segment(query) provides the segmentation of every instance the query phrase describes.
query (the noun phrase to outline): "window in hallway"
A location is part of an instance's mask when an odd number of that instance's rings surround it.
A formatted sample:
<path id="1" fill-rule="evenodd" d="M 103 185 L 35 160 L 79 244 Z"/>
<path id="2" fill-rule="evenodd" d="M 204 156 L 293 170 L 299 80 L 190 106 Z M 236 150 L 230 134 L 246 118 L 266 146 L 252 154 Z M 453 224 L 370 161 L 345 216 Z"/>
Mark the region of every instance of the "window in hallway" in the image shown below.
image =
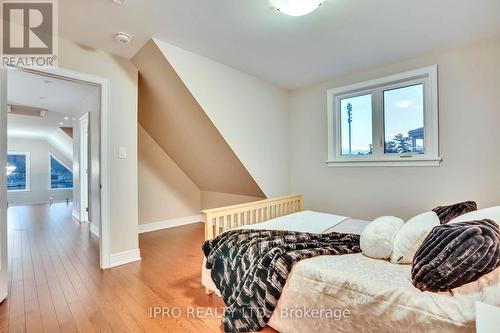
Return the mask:
<path id="1" fill-rule="evenodd" d="M 8 191 L 29 191 L 29 153 L 9 152 L 7 158 L 7 185 Z"/>
<path id="2" fill-rule="evenodd" d="M 73 175 L 70 169 L 61 162 L 50 153 L 50 189 L 71 189 L 73 186 Z"/>

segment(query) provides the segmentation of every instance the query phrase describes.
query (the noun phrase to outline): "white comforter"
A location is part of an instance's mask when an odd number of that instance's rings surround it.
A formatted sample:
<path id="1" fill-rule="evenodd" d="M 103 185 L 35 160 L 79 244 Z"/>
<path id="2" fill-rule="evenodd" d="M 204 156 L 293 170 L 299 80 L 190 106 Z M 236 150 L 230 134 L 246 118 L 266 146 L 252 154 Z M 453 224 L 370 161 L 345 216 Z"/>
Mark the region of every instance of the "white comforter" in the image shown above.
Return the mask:
<path id="1" fill-rule="evenodd" d="M 440 293 L 422 292 L 413 286 L 410 279 L 410 265 L 401 265 L 369 258 L 361 254 L 336 256 L 321 256 L 301 261 L 294 266 L 286 284 L 276 309 L 268 324 L 280 332 L 449 332 L 473 332 L 475 315 L 474 302 L 481 301 L 500 306 L 500 268 L 474 282 L 453 290 L 453 293 Z M 253 226 L 251 228 L 306 231 L 319 233 L 332 231 L 360 233 L 368 222 L 327 214 L 308 212 L 301 212 Z M 203 267 L 202 283 L 211 290 L 215 289 L 208 270 Z M 286 228 L 288 219 L 290 223 L 290 229 Z"/>

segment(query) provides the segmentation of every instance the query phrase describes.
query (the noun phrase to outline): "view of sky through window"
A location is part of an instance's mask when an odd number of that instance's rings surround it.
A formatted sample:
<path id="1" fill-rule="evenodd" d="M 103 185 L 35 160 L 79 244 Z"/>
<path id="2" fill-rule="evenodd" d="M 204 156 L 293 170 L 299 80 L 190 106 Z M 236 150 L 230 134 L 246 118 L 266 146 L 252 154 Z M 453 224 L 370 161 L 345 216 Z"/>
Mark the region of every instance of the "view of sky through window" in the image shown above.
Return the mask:
<path id="1" fill-rule="evenodd" d="M 342 99 L 340 102 L 341 112 L 341 131 L 342 155 L 368 155 L 372 153 L 372 95 L 369 94 Z"/>
<path id="2" fill-rule="evenodd" d="M 384 91 L 384 114 L 385 136 L 385 153 L 392 154 L 413 153 L 424 154 L 424 119 L 423 96 L 423 84 L 418 84 L 410 86 Z"/>

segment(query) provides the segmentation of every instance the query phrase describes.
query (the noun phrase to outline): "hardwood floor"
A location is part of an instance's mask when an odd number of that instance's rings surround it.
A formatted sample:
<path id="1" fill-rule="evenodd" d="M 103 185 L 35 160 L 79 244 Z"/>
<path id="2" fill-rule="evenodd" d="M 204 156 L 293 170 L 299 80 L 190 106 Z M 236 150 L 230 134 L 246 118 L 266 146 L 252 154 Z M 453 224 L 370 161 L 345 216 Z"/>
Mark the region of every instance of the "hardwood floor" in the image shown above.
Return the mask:
<path id="1" fill-rule="evenodd" d="M 10 207 L 8 212 L 10 289 L 9 298 L 0 305 L 0 332 L 184 332 L 222 332 L 219 318 L 210 315 L 222 315 L 224 304 L 217 296 L 207 296 L 200 284 L 200 271 L 202 256 L 200 248 L 203 238 L 203 224 L 196 224 L 144 234 L 139 237 L 142 261 L 103 271 L 98 268 L 99 258 L 98 239 L 89 232 L 87 224 L 81 224 L 73 220 L 71 214 L 72 206 L 64 204 Z M 150 309 L 157 306 L 162 307 L 170 312 L 162 316 L 151 317 Z M 275 332 L 270 327 L 262 332 Z"/>

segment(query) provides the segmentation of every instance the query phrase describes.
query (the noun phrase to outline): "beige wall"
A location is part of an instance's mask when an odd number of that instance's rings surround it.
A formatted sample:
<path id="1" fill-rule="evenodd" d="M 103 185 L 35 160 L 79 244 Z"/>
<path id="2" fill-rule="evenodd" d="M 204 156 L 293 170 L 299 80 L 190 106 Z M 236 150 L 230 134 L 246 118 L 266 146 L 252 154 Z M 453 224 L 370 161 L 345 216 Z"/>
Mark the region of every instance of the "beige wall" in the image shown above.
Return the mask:
<path id="1" fill-rule="evenodd" d="M 45 140 L 13 138 L 8 138 L 8 151 L 21 152 L 26 152 L 30 153 L 30 191 L 8 192 L 8 201 L 9 205 L 22 205 L 45 204 L 49 203 L 49 199 L 52 198 L 53 202 L 65 202 L 67 199 L 72 200 L 72 189 L 49 190 L 49 181 L 50 177 L 49 170 L 49 153 L 53 155 L 71 170 L 72 161 L 67 159 L 67 157 L 52 146 Z"/>
<path id="2" fill-rule="evenodd" d="M 79 45 L 73 42 L 61 39 L 59 43 L 59 67 L 101 77 L 109 80 L 110 103 L 109 122 L 110 126 L 109 135 L 110 168 L 111 172 L 110 179 L 110 223 L 111 237 L 110 241 L 111 253 L 117 253 L 138 248 L 138 201 L 137 178 L 137 102 L 138 72 L 132 61 L 104 52 Z M 121 146 L 128 149 L 128 159 L 118 159 L 118 150 Z"/>
<path id="3" fill-rule="evenodd" d="M 138 153 L 139 207 L 139 224 L 143 224 L 163 221 L 171 219 L 186 217 L 200 214 L 201 202 L 201 193 L 197 186 L 190 179 L 162 149 L 139 124 L 138 133 Z"/>
<path id="4" fill-rule="evenodd" d="M 286 90 L 207 58 L 182 49 L 161 41 L 155 40 L 157 45 L 191 93 L 245 167 L 255 180 L 266 196 L 271 197 L 289 194 L 289 180 L 288 135 L 289 127 L 288 94 Z"/>
<path id="5" fill-rule="evenodd" d="M 355 73 L 321 84 L 291 92 L 290 98 L 291 112 L 290 152 L 291 156 L 291 191 L 305 194 L 305 208 L 361 218 L 372 218 L 387 214 L 396 215 L 406 218 L 439 205 L 462 200 L 476 200 L 481 207 L 500 205 L 500 154 L 498 154 L 500 141 L 500 97 L 500 38 L 491 40 L 442 53 L 418 58 L 365 72 Z M 328 168 L 325 163 L 327 155 L 326 90 L 332 88 L 417 68 L 438 63 L 439 82 L 440 154 L 444 161 L 440 167 L 400 167 Z"/>
<path id="6" fill-rule="evenodd" d="M 262 200 L 265 198 L 257 197 L 240 195 L 225 193 L 218 192 L 202 191 L 201 194 L 201 209 L 208 209 L 222 207 L 232 205 L 240 204 L 249 202 Z"/>
<path id="7" fill-rule="evenodd" d="M 193 182 L 150 136 L 146 130 L 139 125 L 138 130 L 138 167 L 139 211 L 139 224 L 145 224 L 159 222 L 188 217 L 199 216 L 202 210 L 253 201 L 262 200 L 261 196 L 257 197 L 217 192 L 201 191 Z"/>

